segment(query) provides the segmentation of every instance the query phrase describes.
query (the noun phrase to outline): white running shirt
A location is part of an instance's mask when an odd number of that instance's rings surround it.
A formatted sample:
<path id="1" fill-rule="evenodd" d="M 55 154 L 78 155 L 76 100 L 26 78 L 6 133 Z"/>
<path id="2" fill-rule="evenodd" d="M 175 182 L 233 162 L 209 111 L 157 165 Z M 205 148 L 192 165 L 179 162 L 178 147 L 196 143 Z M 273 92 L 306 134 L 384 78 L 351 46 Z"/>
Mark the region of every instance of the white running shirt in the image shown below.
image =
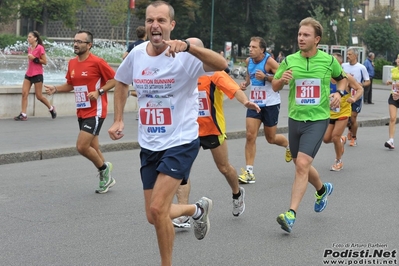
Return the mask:
<path id="1" fill-rule="evenodd" d="M 197 82 L 198 78 L 206 73 L 203 68 L 203 63 L 197 58 L 189 53 L 181 52 L 176 54 L 175 58 L 166 56 L 165 52 L 157 56 L 149 56 L 145 50 L 149 42 L 147 41 L 136 47 L 129 53 L 117 70 L 115 77 L 116 80 L 125 84 L 133 84 L 137 92 L 139 107 L 139 115 L 138 140 L 141 147 L 153 151 L 161 151 L 173 147 L 189 143 L 198 138 L 198 125 L 197 120 L 199 108 Z"/>
<path id="2" fill-rule="evenodd" d="M 364 81 L 370 80 L 368 72 L 365 66 L 359 63 L 353 64 L 355 65 L 351 65 L 348 63 L 343 63 L 342 66 L 343 69 L 346 74 L 349 74 L 353 76 L 357 82 L 361 83 Z M 354 89 L 351 89 L 351 95 L 353 96 L 356 92 Z"/>

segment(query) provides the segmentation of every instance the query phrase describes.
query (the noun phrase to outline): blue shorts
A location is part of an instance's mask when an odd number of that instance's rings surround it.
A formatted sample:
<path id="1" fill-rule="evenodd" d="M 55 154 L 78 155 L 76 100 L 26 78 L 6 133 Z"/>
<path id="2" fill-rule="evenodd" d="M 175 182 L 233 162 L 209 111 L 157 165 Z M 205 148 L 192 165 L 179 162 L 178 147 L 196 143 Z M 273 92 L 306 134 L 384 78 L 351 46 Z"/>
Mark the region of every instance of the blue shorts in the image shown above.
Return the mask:
<path id="1" fill-rule="evenodd" d="M 247 113 L 246 117 L 258 119 L 267 127 L 273 127 L 277 125 L 278 123 L 279 112 L 280 108 L 280 104 L 277 104 L 277 105 L 261 107 L 261 110 L 258 114 L 255 110 L 249 109 L 247 109 Z"/>
<path id="2" fill-rule="evenodd" d="M 141 165 L 140 172 L 144 190 L 153 189 L 154 186 L 159 173 L 165 174 L 174 178 L 182 180 L 182 185 L 187 183 L 192 165 L 199 152 L 200 142 L 199 137 L 190 143 L 179 146 L 173 147 L 163 151 L 153 151 L 143 148 L 141 150 L 140 155 Z"/>
<path id="3" fill-rule="evenodd" d="M 363 98 L 361 98 L 355 102 L 351 104 L 352 112 L 360 113 L 362 108 Z"/>

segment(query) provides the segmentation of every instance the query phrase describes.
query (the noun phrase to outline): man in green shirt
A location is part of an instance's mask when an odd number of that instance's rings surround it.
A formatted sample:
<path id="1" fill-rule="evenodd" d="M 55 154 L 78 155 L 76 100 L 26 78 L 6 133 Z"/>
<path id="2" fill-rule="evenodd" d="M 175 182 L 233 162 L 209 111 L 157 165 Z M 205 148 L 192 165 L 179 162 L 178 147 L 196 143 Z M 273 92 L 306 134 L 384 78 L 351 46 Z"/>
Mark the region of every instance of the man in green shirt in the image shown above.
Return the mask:
<path id="1" fill-rule="evenodd" d="M 323 211 L 327 204 L 327 196 L 331 194 L 334 186 L 330 183 L 323 184 L 317 170 L 311 165 L 321 145 L 325 131 L 329 123 L 330 109 L 339 107 L 341 96 L 347 85 L 346 77 L 340 65 L 334 57 L 318 49 L 317 46 L 321 39 L 323 29 L 320 23 L 312 18 L 306 18 L 299 23 L 298 44 L 300 51 L 288 56 L 283 60 L 275 74 L 272 85 L 274 91 L 280 91 L 285 85 L 289 85 L 289 140 L 292 157 L 295 164 L 296 173 L 292 190 L 290 207 L 288 211 L 279 215 L 276 220 L 284 231 L 291 232 L 299 205 L 306 191 L 308 181 L 316 188 L 316 200 L 314 209 L 317 213 Z M 337 81 L 337 93 L 330 94 L 330 77 Z"/>

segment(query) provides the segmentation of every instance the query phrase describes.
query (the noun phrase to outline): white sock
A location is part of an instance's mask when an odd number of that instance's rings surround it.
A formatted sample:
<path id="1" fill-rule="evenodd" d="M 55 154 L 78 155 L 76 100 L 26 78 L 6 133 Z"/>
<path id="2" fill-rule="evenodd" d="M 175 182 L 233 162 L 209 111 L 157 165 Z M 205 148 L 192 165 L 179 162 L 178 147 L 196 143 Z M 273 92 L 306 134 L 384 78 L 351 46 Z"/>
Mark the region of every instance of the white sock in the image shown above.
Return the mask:
<path id="1" fill-rule="evenodd" d="M 202 213 L 201 207 L 200 209 L 197 204 L 195 204 L 196 208 L 196 210 L 192 216 L 193 219 L 199 219 L 201 217 Z"/>
<path id="2" fill-rule="evenodd" d="M 25 118 L 27 116 L 26 113 L 21 113 Z"/>
<path id="3" fill-rule="evenodd" d="M 253 174 L 253 166 L 251 165 L 246 165 L 246 171 L 250 173 L 251 174 Z"/>
<path id="4" fill-rule="evenodd" d="M 394 144 L 394 139 L 392 138 L 390 138 L 389 141 L 390 142 L 393 144 Z"/>
<path id="5" fill-rule="evenodd" d="M 48 110 L 51 111 L 55 108 L 52 106 L 50 106 L 52 107 Z"/>

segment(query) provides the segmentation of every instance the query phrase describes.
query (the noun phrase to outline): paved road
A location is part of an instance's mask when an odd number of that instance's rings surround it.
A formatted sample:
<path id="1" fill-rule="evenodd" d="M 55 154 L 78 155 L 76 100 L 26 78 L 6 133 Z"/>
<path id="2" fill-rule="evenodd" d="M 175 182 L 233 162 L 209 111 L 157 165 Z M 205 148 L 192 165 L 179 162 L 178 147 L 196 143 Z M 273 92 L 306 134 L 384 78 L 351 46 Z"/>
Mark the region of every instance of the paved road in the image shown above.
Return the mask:
<path id="1" fill-rule="evenodd" d="M 25 122 L 15 121 L 11 118 L 5 119 L 0 119 L 0 134 L 2 141 L 0 141 L 0 164 L 14 163 L 26 161 L 63 157 L 77 154 L 75 147 L 76 140 L 78 132 L 78 124 L 75 116 L 63 116 L 60 113 L 58 118 L 53 120 L 48 117 L 31 117 Z M 103 152 L 137 148 L 137 122 L 135 119 L 136 113 L 127 113 L 125 116 L 125 135 L 122 140 L 115 142 L 110 139 L 107 132 L 113 121 L 113 114 L 109 114 L 108 118 L 105 121 L 100 136 L 100 140 Z M 361 126 L 375 126 L 384 125 L 388 120 L 388 108 L 387 101 L 389 93 L 389 87 L 382 85 L 374 85 L 373 96 L 374 105 L 364 105 L 362 111 L 358 118 Z M 245 137 L 245 108 L 239 104 L 236 100 L 225 100 L 225 111 L 228 135 L 230 139 Z M 284 88 L 281 92 L 282 101 L 279 122 L 279 128 L 280 132 L 287 132 L 288 116 L 287 104 L 288 90 Z M 362 129 L 359 130 L 359 136 L 361 139 Z M 384 136 L 388 137 L 387 132 Z"/>
<path id="2" fill-rule="evenodd" d="M 387 98 L 389 93 L 386 86 L 374 90 L 374 105 L 365 105 L 359 119 L 363 127 L 359 129 L 358 148 L 347 147 L 344 157 L 344 170 L 337 173 L 328 170 L 334 159 L 333 146 L 323 144 L 314 163 L 324 180 L 334 183 L 335 189 L 324 212 L 318 214 L 313 212 L 313 190 L 310 186 L 298 212 L 298 218 L 292 234 L 286 234 L 275 221 L 276 216 L 287 209 L 294 171 L 293 164 L 284 162 L 284 149 L 267 144 L 263 137 L 259 137 L 255 166 L 256 184 L 245 186 L 247 207 L 243 216 L 236 218 L 231 215 L 231 193 L 225 181 L 214 165 L 209 151 L 201 151 L 192 170 L 192 202 L 204 195 L 214 199 L 214 209 L 211 215 L 211 232 L 203 241 L 197 241 L 190 230 L 177 230 L 174 253 L 174 265 L 249 265 L 254 266 L 273 265 L 324 265 L 323 253 L 331 251 L 337 256 L 342 252 L 370 252 L 385 250 L 392 260 L 391 265 L 397 264 L 397 258 L 390 252 L 398 250 L 399 225 L 396 213 L 398 199 L 397 158 L 396 151 L 389 151 L 382 146 L 388 135 L 388 129 L 385 125 L 388 115 Z M 106 120 L 100 138 L 106 158 L 114 163 L 114 176 L 118 183 L 108 194 L 100 195 L 94 193 L 97 183 L 96 172 L 88 161 L 80 156 L 71 156 L 77 153 L 74 147 L 78 131 L 76 117 L 60 117 L 55 120 L 48 118 L 33 118 L 26 122 L 15 122 L 10 119 L 1 119 L 0 174 L 3 188 L 0 194 L 0 265 L 20 265 L 159 265 L 159 257 L 154 228 L 145 220 L 143 196 L 139 174 L 139 149 L 132 149 L 137 146 L 137 128 L 134 112 L 126 115 L 126 137 L 120 142 L 112 142 L 106 133 L 112 121 L 112 115 Z M 244 164 L 245 109 L 234 101 L 226 101 L 225 106 L 229 136 L 229 159 L 238 171 Z M 286 132 L 287 121 L 286 92 L 283 89 L 279 131 Z M 343 262 L 356 264 L 345 257 Z M 377 265 L 374 261 L 366 265 Z"/>
<path id="3" fill-rule="evenodd" d="M 193 202 L 204 195 L 214 200 L 214 208 L 211 214 L 211 229 L 209 235 L 202 241 L 195 240 L 192 230 L 176 230 L 173 266 L 222 265 L 249 265 L 253 266 L 296 265 L 303 266 L 324 265 L 323 253 L 330 251 L 337 255 L 348 250 L 371 253 L 380 250 L 390 252 L 398 250 L 399 225 L 396 212 L 399 199 L 397 171 L 397 151 L 390 151 L 382 147 L 388 131 L 386 126 L 361 128 L 358 147 L 347 147 L 344 156 L 344 169 L 340 172 L 332 172 L 328 170 L 334 159 L 333 146 L 323 144 L 314 163 L 324 181 L 332 182 L 336 186 L 325 211 L 318 213 L 313 212 L 313 189 L 309 187 L 298 212 L 296 224 L 291 235 L 282 231 L 276 221 L 276 217 L 288 208 L 294 169 L 293 164 L 284 162 L 284 148 L 267 144 L 263 137 L 258 138 L 258 151 L 255 164 L 256 184 L 246 185 L 246 211 L 241 217 L 234 217 L 231 213 L 231 193 L 226 182 L 214 165 L 209 151 L 201 151 L 192 170 L 192 192 L 189 200 Z M 139 149 L 126 151 L 108 152 L 104 156 L 115 165 L 113 174 L 118 183 L 106 194 L 102 195 L 94 193 L 98 180 L 92 165 L 86 159 L 78 156 L 0 165 L 0 177 L 2 184 L 0 195 L 0 265 L 15 266 L 35 265 L 39 266 L 102 265 L 129 265 L 148 266 L 159 265 L 159 257 L 154 228 L 146 222 L 139 170 Z M 237 170 L 245 165 L 243 152 L 245 138 L 228 140 L 230 160 Z M 368 247 L 372 244 L 379 244 L 382 248 Z M 398 259 L 389 257 L 384 260 Z M 342 258 L 347 263 L 349 258 Z"/>

